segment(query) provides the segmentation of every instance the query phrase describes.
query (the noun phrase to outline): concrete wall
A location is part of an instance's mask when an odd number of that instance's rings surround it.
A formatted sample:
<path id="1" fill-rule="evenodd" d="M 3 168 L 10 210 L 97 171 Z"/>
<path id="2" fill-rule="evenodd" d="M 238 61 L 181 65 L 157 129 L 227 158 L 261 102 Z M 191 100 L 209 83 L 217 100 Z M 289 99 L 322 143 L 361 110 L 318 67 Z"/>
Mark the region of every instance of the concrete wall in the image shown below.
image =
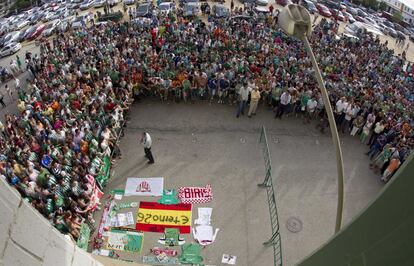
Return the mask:
<path id="1" fill-rule="evenodd" d="M 76 247 L 74 243 L 63 235 L 57 230 L 40 214 L 25 201 L 21 198 L 19 193 L 7 184 L 6 180 L 0 179 L 0 266 L 38 266 L 42 265 L 49 266 L 100 266 L 104 265 L 97 261 L 88 253 Z"/>
<path id="2" fill-rule="evenodd" d="M 328 242 L 299 264 L 301 266 L 363 266 L 410 266 L 414 265 L 414 195 L 413 191 L 414 183 L 414 154 L 412 154 L 405 163 L 398 171 L 375 201 L 369 206 L 347 226 L 344 228 Z"/>

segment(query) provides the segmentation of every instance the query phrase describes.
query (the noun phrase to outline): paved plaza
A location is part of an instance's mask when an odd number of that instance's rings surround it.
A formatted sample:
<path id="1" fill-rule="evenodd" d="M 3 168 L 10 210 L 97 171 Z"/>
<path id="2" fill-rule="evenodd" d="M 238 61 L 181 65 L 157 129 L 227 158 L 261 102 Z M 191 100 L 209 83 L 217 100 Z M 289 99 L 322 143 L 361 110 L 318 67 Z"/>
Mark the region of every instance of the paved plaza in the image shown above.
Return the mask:
<path id="1" fill-rule="evenodd" d="M 262 245 L 271 235 L 271 231 L 266 191 L 256 186 L 264 179 L 265 170 L 261 147 L 258 141 L 262 125 L 266 126 L 272 160 L 273 178 L 277 200 L 284 265 L 294 265 L 325 242 L 333 235 L 337 200 L 337 175 L 334 149 L 329 133 L 321 134 L 315 127 L 315 121 L 310 125 L 304 125 L 301 118 L 285 117 L 281 120 L 273 120 L 273 112 L 260 105 L 257 116 L 250 119 L 245 116 L 236 119 L 236 106 L 203 103 L 161 103 L 157 100 L 145 99 L 132 105 L 124 137 L 120 141 L 122 156 L 113 169 L 113 174 L 105 190 L 105 201 L 111 189 L 124 189 L 127 177 L 165 177 L 164 188 L 177 188 L 183 186 L 212 186 L 214 197 L 213 202 L 193 205 L 193 221 L 197 216 L 197 207 L 213 207 L 212 226 L 220 229 L 216 241 L 201 252 L 206 265 L 221 265 L 221 257 L 223 253 L 237 256 L 237 266 L 262 266 L 273 265 L 273 249 Z M 345 169 L 345 196 L 343 226 L 350 222 L 384 188 L 378 177 L 369 168 L 369 161 L 366 155 L 367 146 L 360 144 L 358 138 L 341 135 Z M 142 146 L 139 142 L 143 130 L 152 134 L 155 165 L 147 165 Z M 148 254 L 150 248 L 161 245 L 156 242 L 162 234 L 156 233 L 145 233 L 144 247 L 141 255 Z M 287 228 L 286 223 L 292 216 L 302 223 L 301 231 L 292 234 Z M 38 54 L 39 48 L 28 42 L 18 54 L 22 59 L 27 49 Z M 123 197 L 122 202 L 141 201 L 155 201 L 159 198 L 135 197 Z M 16 107 L 9 99 L 5 98 L 8 107 L 0 111 L 3 118 L 6 112 L 16 113 Z M 0 65 L 8 66 L 13 56 L 0 60 Z M 389 46 L 394 46 L 394 40 L 388 37 L 381 37 L 382 41 L 389 40 Z M 99 223 L 102 212 L 95 212 L 95 220 Z M 193 235 L 184 235 L 187 242 L 193 242 Z M 408 53 L 410 61 L 414 53 L 412 44 Z M 137 255 L 121 258 L 138 261 Z M 22 82 L 28 77 L 27 73 L 19 77 Z M 130 209 L 136 216 L 137 208 Z M 400 53 L 401 49 L 397 48 L 395 53 Z"/>
<path id="2" fill-rule="evenodd" d="M 223 253 L 237 256 L 237 265 L 273 265 L 273 250 L 262 245 L 271 235 L 268 207 L 265 190 L 257 187 L 264 177 L 264 164 L 261 148 L 258 142 L 261 126 L 266 125 L 269 142 L 269 146 L 273 163 L 273 180 L 276 192 L 283 251 L 283 265 L 294 265 L 332 236 L 334 229 L 337 190 L 336 185 L 336 169 L 334 152 L 329 134 L 321 135 L 313 125 L 303 125 L 300 118 L 288 117 L 281 120 L 273 119 L 272 112 L 261 105 L 257 115 L 250 119 L 246 117 L 235 118 L 235 106 L 201 103 L 162 104 L 154 100 L 144 100 L 133 105 L 130 114 L 130 120 L 120 143 L 123 158 L 118 161 L 105 192 L 115 189 L 124 189 L 127 177 L 154 177 L 161 176 L 165 178 L 165 188 L 177 188 L 183 186 L 203 186 L 209 183 L 213 189 L 214 198 L 211 203 L 193 205 L 193 221 L 197 216 L 197 207 L 213 207 L 213 215 L 212 226 L 220 229 L 215 243 L 201 251 L 206 264 L 219 265 Z M 345 194 L 344 225 L 348 222 L 377 195 L 382 186 L 378 178 L 369 170 L 368 159 L 364 154 L 367 148 L 360 144 L 357 139 L 346 136 L 342 141 L 345 167 Z M 147 165 L 143 149 L 138 140 L 143 130 L 148 131 L 153 139 L 154 165 Z M 157 240 L 162 234 L 146 233 L 142 255 L 149 253 L 149 249 L 158 245 Z M 287 230 L 286 223 L 289 217 L 295 217 L 301 220 L 303 227 L 299 233 L 292 233 Z M 122 201 L 138 201 L 142 200 L 155 201 L 157 198 L 135 197 L 124 197 Z M 184 235 L 187 242 L 192 242 L 192 235 Z M 124 259 L 137 260 L 136 256 Z M 101 213 L 96 212 L 97 222 Z"/>

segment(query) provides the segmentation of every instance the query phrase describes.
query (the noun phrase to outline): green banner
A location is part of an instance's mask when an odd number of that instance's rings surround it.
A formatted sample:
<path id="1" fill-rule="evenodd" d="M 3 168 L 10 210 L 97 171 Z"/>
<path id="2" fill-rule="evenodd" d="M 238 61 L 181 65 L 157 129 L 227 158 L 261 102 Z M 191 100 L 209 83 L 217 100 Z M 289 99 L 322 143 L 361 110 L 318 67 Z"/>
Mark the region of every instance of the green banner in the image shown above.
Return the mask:
<path id="1" fill-rule="evenodd" d="M 110 194 L 113 195 L 117 194 L 122 195 L 124 195 L 125 191 L 124 189 L 114 189 L 110 191 Z"/>
<path id="2" fill-rule="evenodd" d="M 82 249 L 86 251 L 87 251 L 88 245 L 89 240 L 91 231 L 88 225 L 84 223 L 82 223 L 80 229 L 80 233 L 79 237 L 77 241 L 77 246 Z"/>
<path id="3" fill-rule="evenodd" d="M 140 252 L 142 248 L 144 235 L 143 232 L 133 230 L 127 228 L 123 229 L 117 228 L 111 228 L 108 238 L 107 244 L 107 248 L 113 250 L 125 251 L 130 252 Z"/>

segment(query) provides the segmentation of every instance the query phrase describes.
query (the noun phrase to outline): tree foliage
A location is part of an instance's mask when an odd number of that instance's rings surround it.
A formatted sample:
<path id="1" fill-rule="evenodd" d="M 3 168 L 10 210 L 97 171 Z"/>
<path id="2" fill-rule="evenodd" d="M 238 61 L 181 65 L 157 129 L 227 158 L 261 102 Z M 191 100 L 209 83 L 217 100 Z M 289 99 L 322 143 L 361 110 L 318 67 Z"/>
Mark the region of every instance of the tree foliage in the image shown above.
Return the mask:
<path id="1" fill-rule="evenodd" d="M 18 12 L 31 6 L 31 1 L 29 0 L 17 0 L 10 8 L 11 11 L 16 11 Z"/>
<path id="2" fill-rule="evenodd" d="M 379 10 L 384 11 L 387 9 L 387 4 L 383 1 L 381 1 L 379 5 Z"/>
<path id="3" fill-rule="evenodd" d="M 401 12 L 396 12 L 393 14 L 393 18 L 394 22 L 399 23 L 402 21 L 403 21 L 403 17 Z"/>
<path id="4" fill-rule="evenodd" d="M 376 0 L 354 0 L 353 3 L 357 5 L 361 5 L 367 8 L 373 9 L 374 10 L 378 10 L 379 4 L 380 3 Z"/>

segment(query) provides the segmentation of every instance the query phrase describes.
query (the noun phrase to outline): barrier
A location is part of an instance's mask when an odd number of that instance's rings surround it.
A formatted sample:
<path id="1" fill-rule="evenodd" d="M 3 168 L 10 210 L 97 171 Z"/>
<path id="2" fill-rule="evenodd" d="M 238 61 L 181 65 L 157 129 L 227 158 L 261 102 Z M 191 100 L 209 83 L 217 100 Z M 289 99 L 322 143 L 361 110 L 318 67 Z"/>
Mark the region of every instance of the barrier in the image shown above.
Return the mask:
<path id="1" fill-rule="evenodd" d="M 267 194 L 267 199 L 269 207 L 270 218 L 272 233 L 272 235 L 269 240 L 263 243 L 266 246 L 273 246 L 274 254 L 274 266 L 282 266 L 282 260 L 281 237 L 279 231 L 278 213 L 277 212 L 276 199 L 273 184 L 271 170 L 271 160 L 266 133 L 265 127 L 262 125 L 261 132 L 259 142 L 262 146 L 262 150 L 265 164 L 265 178 L 263 182 L 257 185 L 260 187 L 266 188 Z"/>
<path id="2" fill-rule="evenodd" d="M 95 178 L 96 181 L 100 189 L 103 189 L 106 185 L 106 184 L 110 177 L 111 163 L 111 161 L 114 155 L 115 151 L 115 146 L 118 146 L 120 139 L 122 135 L 124 126 L 126 123 L 126 119 L 125 119 L 119 129 L 117 133 L 117 136 L 115 141 L 114 148 L 111 153 L 110 156 L 105 156 L 103 159 L 103 164 L 98 174 Z"/>

